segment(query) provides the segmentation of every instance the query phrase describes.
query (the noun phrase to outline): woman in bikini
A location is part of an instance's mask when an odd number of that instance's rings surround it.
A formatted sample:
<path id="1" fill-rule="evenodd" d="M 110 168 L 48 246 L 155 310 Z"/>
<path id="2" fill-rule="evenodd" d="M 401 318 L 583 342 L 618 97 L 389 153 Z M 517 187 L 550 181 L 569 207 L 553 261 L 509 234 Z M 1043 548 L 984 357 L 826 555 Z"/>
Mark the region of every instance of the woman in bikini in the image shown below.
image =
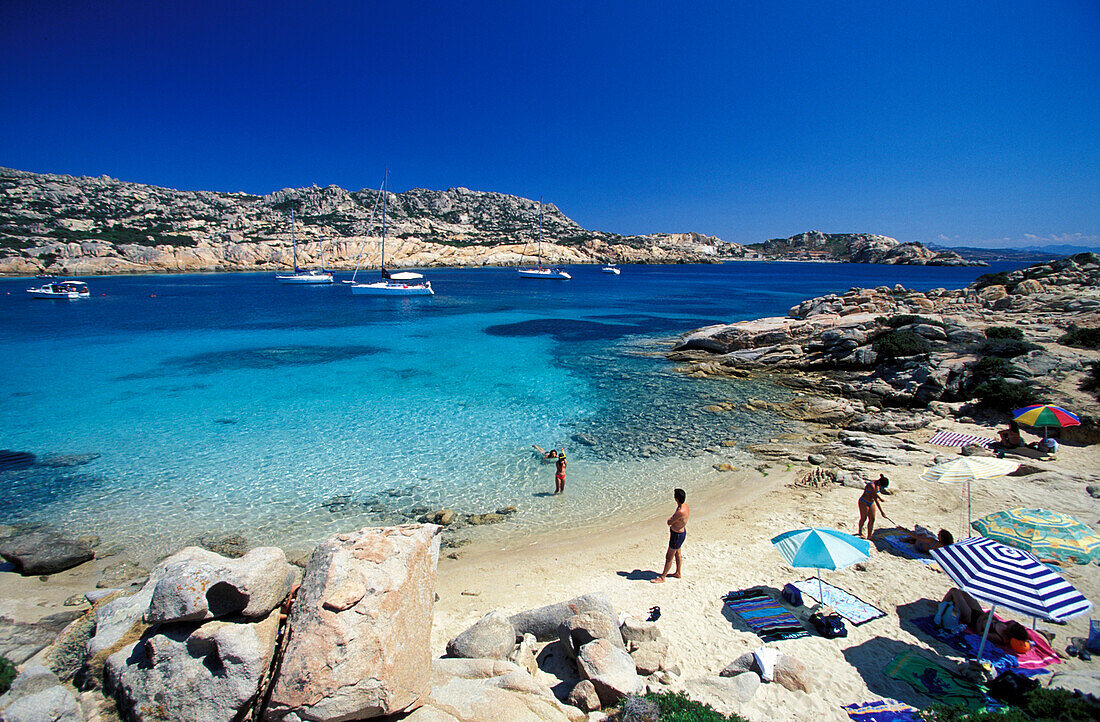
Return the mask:
<path id="1" fill-rule="evenodd" d="M 937 535 L 933 535 L 931 531 L 919 525 L 915 525 L 914 529 L 911 535 L 903 538 L 901 541 L 912 544 L 921 552 L 927 554 L 930 550 L 945 547 L 954 543 L 953 535 L 947 529 L 941 529 Z"/>
<path id="2" fill-rule="evenodd" d="M 959 613 L 959 622 L 967 626 L 975 633 L 979 635 L 983 634 L 991 612 L 983 610 L 979 602 L 971 595 L 956 588 L 951 588 L 942 601 L 952 603 Z M 989 629 L 988 640 L 999 646 L 1018 654 L 1024 654 L 1030 649 L 1031 644 L 1027 629 L 1016 621 L 1004 622 L 995 620 Z"/>
<path id="3" fill-rule="evenodd" d="M 566 469 L 567 461 L 563 450 L 559 455 L 556 463 L 555 484 L 555 490 L 554 494 L 564 493 L 565 489 L 566 473 Z"/>
<path id="4" fill-rule="evenodd" d="M 863 530 L 866 522 L 867 530 L 866 538 L 870 539 L 873 535 L 876 516 L 875 508 L 885 516 L 881 506 L 880 493 L 888 487 L 889 481 L 883 474 L 879 479 L 866 485 L 863 493 L 858 501 L 858 505 L 860 514 L 858 536 L 864 537 Z"/>

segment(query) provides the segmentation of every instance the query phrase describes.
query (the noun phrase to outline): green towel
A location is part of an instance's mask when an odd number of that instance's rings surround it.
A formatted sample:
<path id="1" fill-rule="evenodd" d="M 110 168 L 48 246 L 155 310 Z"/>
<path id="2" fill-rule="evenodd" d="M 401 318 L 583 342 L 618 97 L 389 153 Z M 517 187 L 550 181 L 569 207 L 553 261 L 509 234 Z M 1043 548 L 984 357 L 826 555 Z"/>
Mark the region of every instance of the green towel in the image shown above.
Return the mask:
<path id="1" fill-rule="evenodd" d="M 887 665 L 884 671 L 887 676 L 906 682 L 915 690 L 944 704 L 965 706 L 974 711 L 983 709 L 989 704 L 981 689 L 969 681 L 958 676 L 916 652 L 909 651 L 898 654 Z"/>

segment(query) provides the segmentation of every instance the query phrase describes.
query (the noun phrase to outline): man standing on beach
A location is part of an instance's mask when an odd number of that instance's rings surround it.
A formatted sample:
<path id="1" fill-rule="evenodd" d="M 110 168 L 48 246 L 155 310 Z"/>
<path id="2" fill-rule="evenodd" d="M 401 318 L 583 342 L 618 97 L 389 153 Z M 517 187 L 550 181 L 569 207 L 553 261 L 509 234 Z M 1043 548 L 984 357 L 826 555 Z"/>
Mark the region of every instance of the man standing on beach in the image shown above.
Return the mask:
<path id="1" fill-rule="evenodd" d="M 668 576 L 676 578 L 681 578 L 682 560 L 681 547 L 686 537 L 686 526 L 690 511 L 686 501 L 686 494 L 683 489 L 678 488 L 674 489 L 674 496 L 677 506 L 672 516 L 666 522 L 670 530 L 669 543 L 665 558 L 664 569 L 658 577 L 650 581 L 654 583 L 663 583 Z M 675 559 L 675 572 L 670 575 L 669 571 Z"/>

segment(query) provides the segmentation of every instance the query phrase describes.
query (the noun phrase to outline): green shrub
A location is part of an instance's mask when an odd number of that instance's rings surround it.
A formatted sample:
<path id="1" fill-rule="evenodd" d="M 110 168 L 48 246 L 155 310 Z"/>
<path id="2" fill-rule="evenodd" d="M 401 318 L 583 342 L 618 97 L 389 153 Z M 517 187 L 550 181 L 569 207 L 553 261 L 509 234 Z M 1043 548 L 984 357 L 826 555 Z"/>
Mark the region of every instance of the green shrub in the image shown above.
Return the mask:
<path id="1" fill-rule="evenodd" d="M 1022 707 L 1008 707 L 995 711 L 972 711 L 963 706 L 934 705 L 920 713 L 921 718 L 930 722 L 1088 722 L 1097 719 L 1100 707 L 1076 694 L 1063 689 L 1050 689 L 1040 687 L 1026 694 Z"/>
<path id="2" fill-rule="evenodd" d="M 692 700 L 682 693 L 659 692 L 646 694 L 644 699 L 654 703 L 661 712 L 661 722 L 746 722 L 744 718 L 735 714 L 727 716 L 720 713 L 710 705 Z"/>
<path id="3" fill-rule="evenodd" d="M 901 314 L 890 317 L 876 319 L 881 323 L 892 328 L 896 329 L 903 326 L 919 323 L 933 325 L 942 328 L 946 328 L 946 324 L 941 321 L 912 314 Z"/>
<path id="4" fill-rule="evenodd" d="M 970 368 L 972 377 L 978 383 L 996 378 L 1015 377 L 1019 374 L 1019 369 L 1007 359 L 995 356 L 987 356 L 982 358 Z"/>
<path id="5" fill-rule="evenodd" d="M 1100 361 L 1089 364 L 1085 377 L 1080 386 L 1082 390 L 1093 392 L 1100 400 Z"/>
<path id="6" fill-rule="evenodd" d="M 5 657 L 0 657 L 0 695 L 7 692 L 12 682 L 17 675 L 15 668 L 12 662 Z"/>
<path id="7" fill-rule="evenodd" d="M 1001 339 L 990 339 L 984 342 L 981 346 L 981 351 L 988 355 L 1004 358 L 1014 358 L 1041 348 L 1036 344 L 1027 341 L 1003 338 Z"/>
<path id="8" fill-rule="evenodd" d="M 922 336 L 912 331 L 900 330 L 893 330 L 880 335 L 873 343 L 873 348 L 880 360 L 889 360 L 926 354 L 930 352 L 931 348 L 929 341 Z"/>
<path id="9" fill-rule="evenodd" d="M 978 384 L 972 391 L 973 397 L 978 400 L 981 405 L 998 411 L 1006 412 L 1036 403 L 1038 396 L 1035 390 L 1029 384 L 1013 382 L 1002 378 L 992 378 Z"/>
<path id="10" fill-rule="evenodd" d="M 989 286 L 998 285 L 1005 285 L 1008 281 L 1009 274 L 1003 271 L 995 273 L 985 274 L 978 277 L 971 285 L 972 288 L 981 289 Z"/>
<path id="11" fill-rule="evenodd" d="M 1093 349 L 1100 349 L 1100 328 L 1074 328 L 1059 338 L 1059 343 L 1070 346 Z"/>
<path id="12" fill-rule="evenodd" d="M 986 329 L 985 334 L 986 338 L 995 340 L 1000 339 L 1005 339 L 1022 341 L 1024 337 L 1022 330 L 1016 327 L 1002 326 L 994 326 Z"/>

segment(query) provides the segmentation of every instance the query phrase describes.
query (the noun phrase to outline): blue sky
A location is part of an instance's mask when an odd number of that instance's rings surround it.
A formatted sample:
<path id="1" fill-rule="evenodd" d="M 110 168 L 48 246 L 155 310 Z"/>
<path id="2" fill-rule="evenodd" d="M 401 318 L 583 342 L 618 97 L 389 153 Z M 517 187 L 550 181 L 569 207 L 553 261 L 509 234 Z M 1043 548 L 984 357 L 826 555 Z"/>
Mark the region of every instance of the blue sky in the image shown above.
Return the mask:
<path id="1" fill-rule="evenodd" d="M 943 2 L 559 2 L 441 3 L 419 2 L 71 2 L 4 0 L 0 5 L 0 165 L 34 171 L 107 176 L 170 187 L 267 193 L 288 186 L 336 184 L 351 189 L 375 186 L 388 165 L 392 189 L 465 187 L 546 199 L 587 228 L 626 233 L 694 231 L 746 243 L 808 230 L 876 232 L 907 241 L 984 246 L 1066 242 L 1100 246 L 1100 2 Z"/>

